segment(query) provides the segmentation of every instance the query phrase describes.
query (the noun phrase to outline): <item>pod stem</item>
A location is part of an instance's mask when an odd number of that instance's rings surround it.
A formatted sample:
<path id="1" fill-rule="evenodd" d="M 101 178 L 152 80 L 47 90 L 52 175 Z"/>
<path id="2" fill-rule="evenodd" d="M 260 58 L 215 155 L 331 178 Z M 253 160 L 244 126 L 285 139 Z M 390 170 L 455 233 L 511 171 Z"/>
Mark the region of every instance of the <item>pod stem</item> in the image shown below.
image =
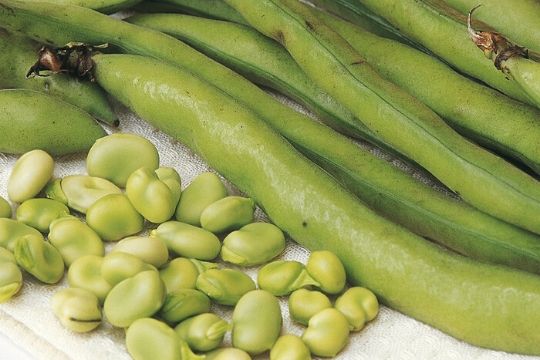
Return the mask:
<path id="1" fill-rule="evenodd" d="M 514 44 L 502 35 L 498 33 L 489 31 L 477 31 L 472 26 L 472 14 L 482 5 L 478 5 L 469 11 L 467 18 L 467 26 L 469 35 L 471 39 L 478 48 L 483 51 L 487 58 L 493 60 L 495 67 L 505 73 L 508 73 L 508 69 L 505 66 L 503 62 L 513 57 L 529 58 L 529 53 L 528 49 Z"/>

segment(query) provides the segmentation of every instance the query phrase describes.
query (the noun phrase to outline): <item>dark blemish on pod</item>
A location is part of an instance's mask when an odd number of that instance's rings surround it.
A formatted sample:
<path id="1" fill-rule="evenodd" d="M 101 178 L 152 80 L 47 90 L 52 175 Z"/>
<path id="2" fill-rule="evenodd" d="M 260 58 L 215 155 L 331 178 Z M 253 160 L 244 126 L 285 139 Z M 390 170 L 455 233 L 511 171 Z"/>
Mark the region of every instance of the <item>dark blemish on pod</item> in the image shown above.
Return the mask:
<path id="1" fill-rule="evenodd" d="M 305 229 L 308 225 L 309 224 L 305 221 L 304 222 L 303 220 L 302 225 Z"/>
<path id="2" fill-rule="evenodd" d="M 315 31 L 315 26 L 310 22 L 306 20 L 305 23 L 308 29 L 313 31 L 314 29 Z"/>
<path id="3" fill-rule="evenodd" d="M 279 32 L 278 30 L 274 36 L 274 39 L 284 46 L 285 46 L 285 37 L 282 31 L 280 29 Z"/>

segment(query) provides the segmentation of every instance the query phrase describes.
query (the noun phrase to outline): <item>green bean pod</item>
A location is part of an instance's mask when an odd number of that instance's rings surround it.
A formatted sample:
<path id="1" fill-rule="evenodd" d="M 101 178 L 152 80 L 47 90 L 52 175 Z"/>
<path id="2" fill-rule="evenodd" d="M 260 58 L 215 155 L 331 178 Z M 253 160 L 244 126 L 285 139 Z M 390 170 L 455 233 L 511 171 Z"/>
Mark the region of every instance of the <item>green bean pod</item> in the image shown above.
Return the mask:
<path id="1" fill-rule="evenodd" d="M 78 6 L 93 9 L 100 12 L 104 13 L 109 14 L 122 10 L 128 9 L 132 6 L 140 2 L 142 0 L 55 0 L 55 4 L 62 5 Z M 49 0 L 24 0 L 30 3 L 35 2 L 46 2 Z"/>
<path id="2" fill-rule="evenodd" d="M 108 102 L 105 94 L 97 85 L 80 81 L 63 74 L 55 74 L 45 77 L 35 77 L 29 80 L 25 76 L 31 66 L 36 62 L 36 58 L 40 45 L 25 37 L 15 34 L 0 31 L 0 61 L 3 65 L 0 69 L 0 88 L 22 88 L 46 93 L 59 98 L 80 108 L 99 120 L 113 126 L 118 126 L 119 121 Z"/>
<path id="3" fill-rule="evenodd" d="M 238 23 L 245 23 L 245 20 L 233 9 L 221 0 L 148 0 L 137 6 L 137 9 L 147 12 L 156 12 L 156 7 L 158 12 L 179 12 L 196 16 L 202 16 L 210 18 L 231 21 Z"/>
<path id="4" fill-rule="evenodd" d="M 21 154 L 34 149 L 41 149 L 52 155 L 61 155 L 79 152 L 87 151 L 97 139 L 105 135 L 105 131 L 99 126 L 89 114 L 78 108 L 55 97 L 40 92 L 25 90 L 0 90 L 0 130 L 2 134 L 0 141 L 0 152 L 17 154 Z"/>
<path id="5" fill-rule="evenodd" d="M 344 263 L 352 284 L 361 283 L 375 292 L 383 303 L 471 343 L 496 349 L 531 354 L 540 354 L 540 335 L 535 331 L 540 318 L 540 279 L 536 276 L 508 268 L 482 264 L 451 254 L 378 216 L 351 196 L 330 177 L 297 153 L 293 148 L 252 113 L 218 90 L 187 72 L 155 60 L 129 55 L 94 55 L 97 82 L 143 117 L 201 155 L 209 164 L 261 204 L 273 222 L 301 244 L 314 250 L 325 248 L 334 252 Z"/>

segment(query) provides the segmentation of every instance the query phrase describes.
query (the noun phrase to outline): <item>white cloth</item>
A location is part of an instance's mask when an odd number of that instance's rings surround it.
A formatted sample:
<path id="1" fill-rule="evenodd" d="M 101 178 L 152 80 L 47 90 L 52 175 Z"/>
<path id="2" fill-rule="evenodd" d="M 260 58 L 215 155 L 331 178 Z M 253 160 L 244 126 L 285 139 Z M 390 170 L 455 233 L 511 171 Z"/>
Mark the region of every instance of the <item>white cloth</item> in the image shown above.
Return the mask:
<path id="1" fill-rule="evenodd" d="M 86 334 L 74 334 L 63 328 L 53 315 L 50 304 L 51 295 L 61 287 L 66 286 L 65 279 L 61 284 L 51 286 L 42 284 L 25 274 L 24 285 L 19 295 L 10 301 L 0 305 L 0 332 L 30 353 L 37 359 L 121 360 L 130 358 L 124 346 L 124 332 L 105 323 L 92 333 Z M 487 360 L 497 359 L 520 360 L 540 358 L 507 354 L 474 347 L 446 335 L 435 329 L 382 306 L 379 316 L 360 332 L 352 334 L 349 345 L 337 358 L 342 359 L 415 359 L 462 360 L 466 359 Z M 181 176 L 184 188 L 198 174 L 209 169 L 204 162 L 181 144 L 152 127 L 118 104 L 117 109 L 121 122 L 120 128 L 114 131 L 139 134 L 149 139 L 158 149 L 162 166 L 168 166 L 176 168 Z M 57 159 L 55 176 L 60 177 L 70 174 L 84 173 L 84 155 L 68 156 Z M 6 183 L 16 157 L 0 155 L 0 196 L 6 197 Z M 286 299 L 281 299 L 281 306 L 284 317 L 283 333 L 302 334 L 303 328 L 290 322 Z M 282 257 L 286 259 L 294 259 L 305 263 L 308 254 L 306 250 L 291 242 Z M 230 308 L 215 306 L 214 310 L 229 320 L 232 312 Z M 429 177 L 414 169 L 414 176 L 429 183 Z M 251 269 L 247 272 L 254 277 L 257 269 Z M 257 216 L 261 220 L 265 216 L 258 210 Z M 237 193 L 233 186 L 228 184 L 231 192 Z M 393 163 L 407 168 L 395 159 Z M 231 343 L 229 334 L 225 341 Z M 264 359 L 265 355 L 256 359 Z"/>

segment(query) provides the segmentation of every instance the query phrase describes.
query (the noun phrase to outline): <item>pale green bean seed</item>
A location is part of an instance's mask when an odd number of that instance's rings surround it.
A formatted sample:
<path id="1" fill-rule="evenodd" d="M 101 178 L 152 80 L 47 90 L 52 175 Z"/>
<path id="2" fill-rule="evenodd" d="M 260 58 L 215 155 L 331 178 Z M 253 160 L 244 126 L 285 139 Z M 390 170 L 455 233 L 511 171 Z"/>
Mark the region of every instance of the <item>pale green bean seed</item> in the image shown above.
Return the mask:
<path id="1" fill-rule="evenodd" d="M 225 237 L 221 250 L 221 256 L 223 260 L 237 265 L 246 266 L 258 265 L 266 263 L 279 255 L 285 248 L 285 238 L 283 232 L 275 225 L 261 222 L 249 224 L 236 231 L 231 233 Z"/>
<path id="2" fill-rule="evenodd" d="M 129 176 L 136 170 L 142 167 L 146 167 L 152 170 L 158 169 L 159 163 L 159 156 L 157 150 L 153 144 L 145 138 L 132 134 L 114 134 L 98 139 L 89 151 L 86 161 L 87 171 L 89 175 L 104 178 L 111 181 L 119 187 L 124 187 Z"/>
<path id="3" fill-rule="evenodd" d="M 104 245 L 98 234 L 86 224 L 74 217 L 65 217 L 53 221 L 50 225 L 50 231 L 48 237 L 49 241 L 61 254 L 65 264 L 69 267 L 80 257 L 88 255 L 104 256 Z"/>
<path id="4" fill-rule="evenodd" d="M 12 214 L 12 211 L 11 206 L 7 200 L 6 200 L 2 197 L 0 197 L 0 218 L 11 218 Z"/>
<path id="5" fill-rule="evenodd" d="M 114 286 L 107 296 L 104 303 L 104 313 L 109 322 L 114 326 L 119 327 L 128 327 L 136 320 L 154 315 L 162 306 L 164 302 L 166 293 L 164 285 L 159 276 L 157 271 L 143 271 L 136 275 L 121 282 Z"/>
<path id="6" fill-rule="evenodd" d="M 128 178 L 126 185 L 126 194 L 134 208 L 150 222 L 160 224 L 170 219 L 173 215 L 176 208 L 175 196 L 167 184 L 159 179 L 155 171 L 145 167 L 143 167 L 133 172 Z"/>
<path id="7" fill-rule="evenodd" d="M 216 303 L 224 305 L 235 305 L 243 295 L 255 289 L 256 285 L 250 277 L 244 273 L 240 271 L 232 269 L 210 269 L 199 275 L 196 283 L 196 287 L 210 297 Z"/>
<path id="8" fill-rule="evenodd" d="M 191 349 L 196 351 L 207 352 L 215 349 L 221 344 L 226 333 L 229 329 L 229 324 L 224 320 L 212 313 L 203 313 L 185 320 L 175 327 L 175 331 L 181 339 L 187 342 Z"/>
<path id="9" fill-rule="evenodd" d="M 135 234 L 139 232 L 143 229 L 144 219 L 135 209 L 131 204 L 126 196 L 122 194 L 111 194 L 103 197 L 96 201 L 88 210 L 86 216 L 87 223 L 104 241 L 116 241 L 127 236 Z"/>
<path id="10" fill-rule="evenodd" d="M 253 199 L 236 196 L 228 196 L 213 203 L 206 207 L 201 214 L 200 221 L 203 228 L 214 233 L 222 233 L 238 229 L 252 222 L 254 217 L 255 204 Z"/>
<path id="11" fill-rule="evenodd" d="M 277 296 L 287 295 L 298 289 L 308 286 L 317 286 L 320 284 L 312 278 L 308 273 L 305 267 L 302 263 L 295 261 L 278 260 L 270 263 L 264 266 L 259 270 L 257 279 L 259 287 Z"/>
<path id="12" fill-rule="evenodd" d="M 102 317 L 98 299 L 93 293 L 87 290 L 78 288 L 65 288 L 56 292 L 52 298 L 52 307 L 54 313 L 64 327 L 72 331 L 82 333 L 91 331 L 98 327 L 101 323 Z"/>
<path id="13" fill-rule="evenodd" d="M 102 277 L 101 269 L 104 257 L 88 255 L 79 258 L 73 262 L 69 268 L 67 276 L 68 276 L 68 284 L 72 287 L 85 289 L 95 294 L 101 303 L 103 303 L 107 295 L 112 288 L 112 286 Z"/>
<path id="14" fill-rule="evenodd" d="M 343 314 L 334 308 L 328 308 L 315 315 L 310 319 L 308 327 L 301 338 L 308 347 L 313 355 L 324 357 L 334 357 L 347 345 L 349 334 L 349 323 Z"/>
<path id="15" fill-rule="evenodd" d="M 142 318 L 133 322 L 126 331 L 126 346 L 129 353 L 134 360 L 203 360 L 205 356 L 200 356 L 193 354 L 185 342 L 179 339 L 173 329 L 163 322 L 150 318 Z"/>
<path id="16" fill-rule="evenodd" d="M 243 350 L 253 355 L 257 355 L 269 350 L 272 348 L 280 334 L 282 325 L 282 319 L 281 312 L 278 300 L 274 295 L 264 290 L 254 290 L 245 294 L 238 302 L 234 310 L 232 320 L 232 342 L 234 346 Z"/>
<path id="17" fill-rule="evenodd" d="M 19 292 L 22 286 L 23 282 L 22 274 L 16 263 L 15 256 L 8 250 L 0 247 L 0 304 L 10 299 Z"/>
<path id="18" fill-rule="evenodd" d="M 160 276 L 165 284 L 168 293 L 170 293 L 182 289 L 195 289 L 197 278 L 199 275 L 199 271 L 193 262 L 186 258 L 176 258 L 171 261 L 160 270 Z"/>
<path id="19" fill-rule="evenodd" d="M 159 313 L 161 318 L 170 323 L 177 323 L 192 316 L 204 313 L 210 310 L 211 303 L 209 298 L 203 292 L 193 289 L 181 289 L 167 294 L 165 301 Z"/>
<path id="20" fill-rule="evenodd" d="M 39 280 L 48 284 L 54 284 L 61 280 L 64 273 L 64 263 L 61 254 L 49 243 L 43 240 L 43 236 L 26 235 L 16 240 L 15 246 L 14 255 L 19 266 Z"/>
<path id="21" fill-rule="evenodd" d="M 20 203 L 34 197 L 44 188 L 51 178 L 54 170 L 54 160 L 49 154 L 42 150 L 32 150 L 22 155 L 16 162 L 8 179 L 7 190 L 9 198 L 14 202 Z"/>
<path id="22" fill-rule="evenodd" d="M 16 210 L 16 219 L 38 230 L 43 233 L 48 233 L 50 224 L 55 220 L 69 215 L 69 209 L 62 203 L 56 200 L 41 198 L 25 200 Z"/>
<path id="23" fill-rule="evenodd" d="M 0 218 L 0 246 L 9 250 L 13 252 L 15 248 L 15 243 L 17 239 L 21 237 L 26 235 L 30 235 L 39 237 L 42 236 L 39 231 L 21 222 L 12 219 L 4 218 Z"/>
<path id="24" fill-rule="evenodd" d="M 63 202 L 69 207 L 77 211 L 85 214 L 90 206 L 103 197 L 110 194 L 122 194 L 121 189 L 111 182 L 105 179 L 84 175 L 72 175 L 61 179 L 56 179 L 47 186 L 46 193 L 47 197 Z"/>
<path id="25" fill-rule="evenodd" d="M 335 308 L 345 315 L 350 324 L 351 330 L 354 331 L 358 331 L 362 329 L 365 323 L 365 322 L 373 320 L 377 315 L 379 310 L 379 305 L 376 296 L 368 289 L 360 287 L 354 287 L 349 289 L 336 300 Z"/>
<path id="26" fill-rule="evenodd" d="M 218 264 L 213 262 L 203 261 L 191 258 L 189 260 L 194 264 L 200 274 L 206 271 L 206 270 L 219 268 Z"/>
<path id="27" fill-rule="evenodd" d="M 170 251 L 180 256 L 204 260 L 211 260 L 217 257 L 221 248 L 221 243 L 217 237 L 212 233 L 206 230 L 187 224 L 175 221 L 170 221 L 162 224 L 156 229 L 151 232 L 151 236 L 159 238 L 164 241 Z"/>
<path id="28" fill-rule="evenodd" d="M 235 348 L 221 348 L 206 354 L 206 360 L 252 360 L 251 356 L 243 350 Z"/>
<path id="29" fill-rule="evenodd" d="M 179 221 L 196 226 L 201 226 L 200 220 L 201 214 L 206 207 L 215 202 L 229 195 L 224 185 L 216 174 L 207 172 L 209 173 L 203 173 L 198 176 L 184 189 L 175 213 L 175 218 Z"/>
<path id="30" fill-rule="evenodd" d="M 331 308 L 332 304 L 327 296 L 321 292 L 317 291 L 312 291 L 304 289 L 297 289 L 290 296 L 288 302 L 290 315 L 293 320 L 303 325 L 307 325 L 311 317 L 323 310 L 327 308 Z"/>
<path id="31" fill-rule="evenodd" d="M 160 238 L 154 237 L 147 237 L 133 236 L 121 240 L 112 248 L 111 252 L 121 252 L 133 255 L 137 257 L 146 263 L 150 264 L 158 268 L 165 264 L 168 261 L 169 255 L 168 249 L 165 243 Z"/>
<path id="32" fill-rule="evenodd" d="M 158 178 L 167 185 L 171 192 L 173 196 L 173 200 L 175 211 L 176 209 L 182 194 L 181 187 L 181 177 L 175 169 L 168 167 L 161 167 L 154 171 Z"/>
<path id="33" fill-rule="evenodd" d="M 305 267 L 312 278 L 313 277 L 320 284 L 319 287 L 325 292 L 331 294 L 337 294 L 344 290 L 346 279 L 346 273 L 343 264 L 335 254 L 329 251 L 323 250 L 325 251 L 316 251 L 312 252 Z"/>
<path id="34" fill-rule="evenodd" d="M 301 338 L 294 335 L 288 334 L 278 338 L 278 339 L 272 348 L 270 352 L 270 360 L 311 360 L 311 356 L 310 352 L 308 348 Z"/>
<path id="35" fill-rule="evenodd" d="M 101 266 L 101 276 L 112 286 L 114 286 L 126 279 L 130 278 L 144 271 L 157 270 L 151 265 L 146 263 L 134 255 L 122 252 L 111 252 L 104 257 Z"/>

